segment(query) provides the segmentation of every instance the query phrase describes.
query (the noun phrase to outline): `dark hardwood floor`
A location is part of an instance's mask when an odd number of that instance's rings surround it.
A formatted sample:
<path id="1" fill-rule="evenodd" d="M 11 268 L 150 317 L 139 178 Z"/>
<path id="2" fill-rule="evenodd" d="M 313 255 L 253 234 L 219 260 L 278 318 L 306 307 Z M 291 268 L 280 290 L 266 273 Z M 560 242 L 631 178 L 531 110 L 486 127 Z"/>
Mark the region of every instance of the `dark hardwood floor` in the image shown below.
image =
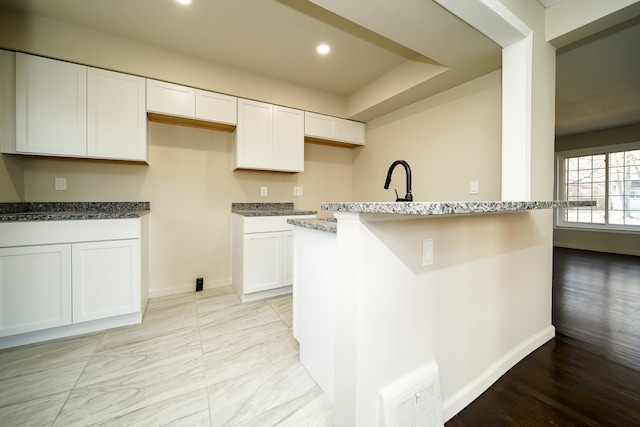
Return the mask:
<path id="1" fill-rule="evenodd" d="M 640 257 L 608 254 L 554 247 L 553 302 L 553 323 L 556 328 L 556 338 L 542 346 L 514 367 L 476 400 L 447 423 L 446 427 L 510 426 L 640 426 Z"/>

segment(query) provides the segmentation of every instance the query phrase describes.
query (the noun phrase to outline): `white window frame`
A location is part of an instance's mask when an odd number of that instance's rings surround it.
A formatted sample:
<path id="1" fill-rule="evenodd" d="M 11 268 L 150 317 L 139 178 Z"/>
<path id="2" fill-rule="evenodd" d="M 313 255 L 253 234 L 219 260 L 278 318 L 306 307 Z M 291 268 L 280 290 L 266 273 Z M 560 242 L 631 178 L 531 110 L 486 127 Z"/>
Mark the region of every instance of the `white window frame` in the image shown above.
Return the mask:
<path id="1" fill-rule="evenodd" d="M 555 153 L 555 196 L 556 200 L 566 200 L 564 181 L 564 159 L 570 157 L 574 157 L 605 154 L 624 151 L 636 150 L 640 149 L 640 141 L 636 142 L 628 143 L 561 151 Z M 620 232 L 635 233 L 640 234 L 640 225 L 625 225 L 567 222 L 564 221 L 564 209 L 560 208 L 556 210 L 554 228 Z M 607 162 L 606 181 L 607 188 L 609 184 L 609 166 Z M 605 200 L 605 209 L 608 209 L 608 200 Z"/>

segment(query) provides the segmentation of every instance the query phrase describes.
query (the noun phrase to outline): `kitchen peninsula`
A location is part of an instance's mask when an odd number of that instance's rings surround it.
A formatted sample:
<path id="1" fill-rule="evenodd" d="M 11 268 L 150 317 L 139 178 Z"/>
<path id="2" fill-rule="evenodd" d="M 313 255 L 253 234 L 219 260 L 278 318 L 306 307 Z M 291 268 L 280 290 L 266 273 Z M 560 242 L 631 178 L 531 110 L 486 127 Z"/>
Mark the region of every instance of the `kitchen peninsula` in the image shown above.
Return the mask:
<path id="1" fill-rule="evenodd" d="M 294 329 L 300 341 L 300 359 L 334 403 L 337 425 L 377 425 L 384 413 L 379 393 L 384 387 L 432 362 L 437 362 L 444 420 L 449 419 L 482 393 L 505 372 L 556 334 L 551 321 L 551 261 L 547 268 L 531 262 L 532 257 L 552 258 L 549 221 L 555 207 L 593 206 L 593 202 L 473 202 L 321 203 L 321 209 L 334 211 L 337 230 L 325 229 L 317 221 L 293 220 L 296 267 L 294 290 Z M 327 357 L 313 359 L 310 364 L 304 357 L 316 351 L 328 353 Z M 308 310 L 314 310 L 323 319 L 310 325 Z M 425 257 L 423 251 L 424 243 L 430 244 L 431 254 Z M 320 275 L 310 289 L 305 285 Z"/>

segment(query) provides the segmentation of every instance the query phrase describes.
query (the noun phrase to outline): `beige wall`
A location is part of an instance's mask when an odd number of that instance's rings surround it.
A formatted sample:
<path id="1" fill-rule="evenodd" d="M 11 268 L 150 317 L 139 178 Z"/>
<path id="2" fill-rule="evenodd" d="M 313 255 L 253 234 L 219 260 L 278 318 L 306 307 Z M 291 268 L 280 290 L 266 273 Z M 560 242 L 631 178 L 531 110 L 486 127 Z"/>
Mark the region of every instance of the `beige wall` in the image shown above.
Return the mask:
<path id="1" fill-rule="evenodd" d="M 20 202 L 24 201 L 24 184 L 23 161 L 22 156 L 0 155 L 0 202 Z"/>
<path id="2" fill-rule="evenodd" d="M 287 174 L 257 172 L 231 171 L 231 145 L 232 135 L 228 133 L 155 123 L 150 123 L 149 132 L 150 165 L 130 164 L 62 159 L 28 158 L 24 159 L 25 193 L 27 201 L 119 201 L 138 200 L 151 202 L 150 240 L 151 248 L 151 296 L 187 291 L 195 288 L 195 277 L 204 277 L 206 287 L 230 284 L 231 272 L 231 245 L 230 210 L 231 202 L 260 201 L 290 201 L 300 208 L 318 210 L 320 202 L 337 198 L 348 201 L 351 197 L 351 153 L 350 149 L 308 144 L 305 148 L 305 173 Z M 54 177 L 66 177 L 68 190 L 64 192 L 54 190 Z M 303 185 L 304 195 L 295 199 L 292 195 L 294 185 Z M 268 185 L 269 197 L 259 197 L 261 185 Z"/>
<path id="3" fill-rule="evenodd" d="M 456 200 L 500 200 L 501 174 L 501 75 L 498 71 L 373 120 L 367 124 L 367 147 L 354 152 L 354 199 L 361 201 L 395 201 L 394 188 L 403 197 L 405 193 L 405 175 L 402 167 L 396 167 L 389 190 L 383 188 L 387 171 L 393 160 L 404 159 L 410 164 L 412 172 L 412 188 L 415 201 Z M 471 180 L 479 181 L 480 191 L 476 196 L 468 193 Z"/>
<path id="4" fill-rule="evenodd" d="M 640 255 L 640 233 L 610 232 L 605 232 L 593 230 L 584 230 L 565 228 L 555 228 L 554 233 L 554 245 L 571 248 L 624 254 L 633 255 Z M 628 143 L 640 141 L 640 123 L 625 126 L 560 137 L 556 138 L 556 151 L 561 151 Z"/>

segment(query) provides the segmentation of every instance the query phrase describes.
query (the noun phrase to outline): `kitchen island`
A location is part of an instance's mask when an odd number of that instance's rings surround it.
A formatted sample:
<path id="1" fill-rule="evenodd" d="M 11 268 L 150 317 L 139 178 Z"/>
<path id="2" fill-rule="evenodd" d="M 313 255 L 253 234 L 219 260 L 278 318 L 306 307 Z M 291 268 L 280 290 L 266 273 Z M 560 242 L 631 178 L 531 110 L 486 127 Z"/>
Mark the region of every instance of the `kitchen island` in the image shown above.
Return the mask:
<path id="1" fill-rule="evenodd" d="M 306 347 L 325 348 L 333 355 L 328 363 L 307 367 L 319 383 L 335 403 L 335 425 L 378 425 L 385 413 L 381 390 L 400 379 L 434 363 L 439 368 L 438 394 L 434 394 L 433 414 L 439 411 L 447 421 L 477 397 L 510 368 L 556 334 L 551 321 L 552 209 L 562 207 L 593 206 L 593 202 L 546 202 L 465 202 L 323 203 L 320 208 L 334 211 L 338 231 L 334 234 L 294 220 L 295 273 L 294 298 L 312 288 L 316 295 L 307 295 L 299 303 L 294 318 L 299 339 L 302 364 Z M 322 314 L 323 320 L 310 325 L 325 331 L 319 336 L 326 341 L 305 343 L 304 332 L 308 325 L 302 324 L 310 309 Z M 422 250 L 425 241 L 431 243 L 431 255 L 425 259 Z M 323 274 L 324 290 L 317 281 L 307 288 L 310 279 Z M 308 307 L 304 301 L 314 301 L 315 308 Z M 417 383 L 424 378 L 412 378 Z"/>

